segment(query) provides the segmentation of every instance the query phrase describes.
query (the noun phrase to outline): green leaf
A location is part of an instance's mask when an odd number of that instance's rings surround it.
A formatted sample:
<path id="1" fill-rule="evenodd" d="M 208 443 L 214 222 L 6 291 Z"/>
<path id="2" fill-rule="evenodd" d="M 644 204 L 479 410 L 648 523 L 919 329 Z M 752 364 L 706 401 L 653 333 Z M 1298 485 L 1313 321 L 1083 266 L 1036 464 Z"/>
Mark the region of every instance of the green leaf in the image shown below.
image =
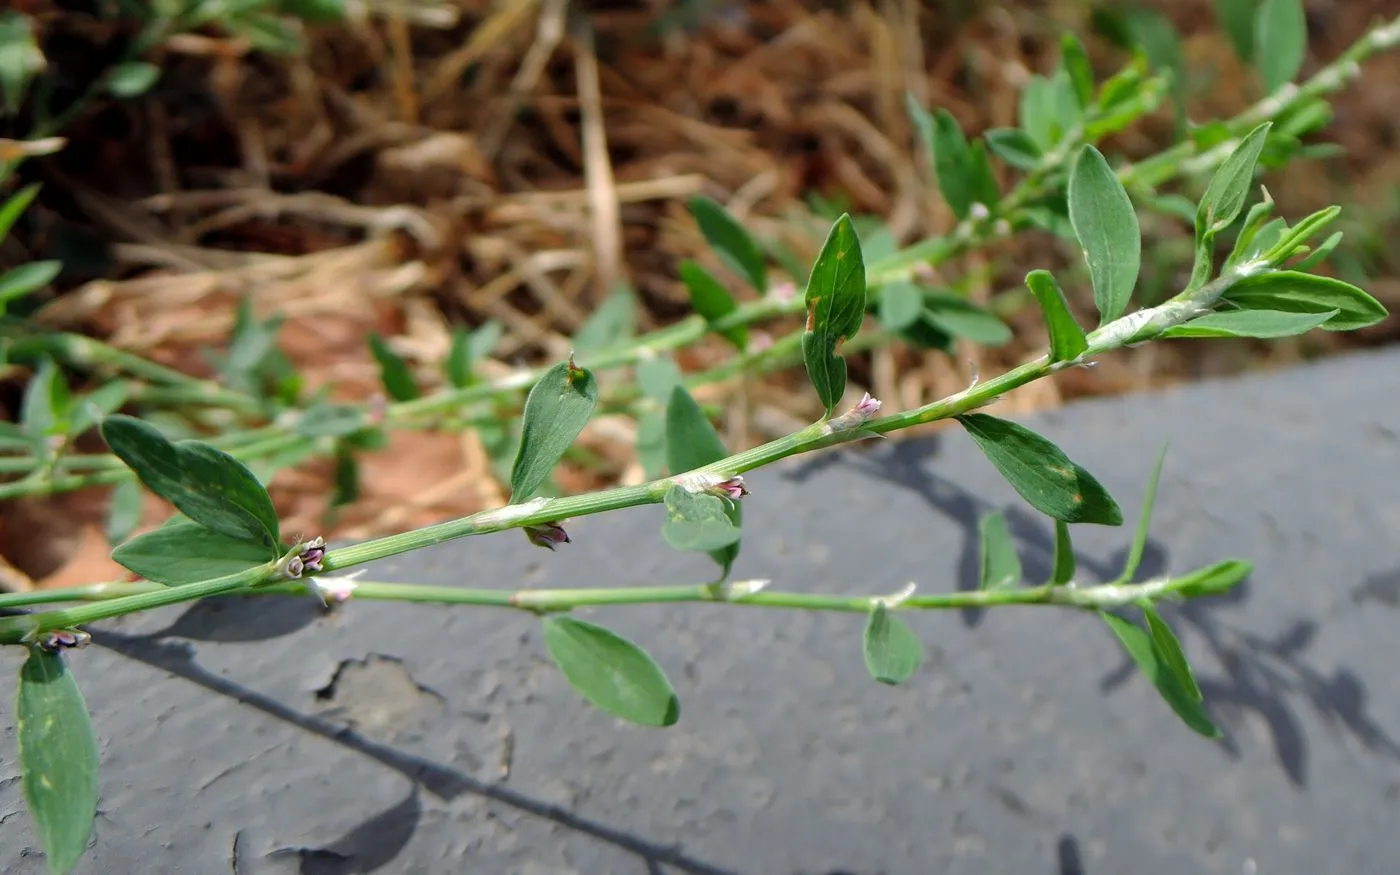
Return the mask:
<path id="1" fill-rule="evenodd" d="M 1052 85 L 1048 79 L 1039 75 L 1032 75 L 1027 81 L 1019 99 L 1018 114 L 1019 126 L 1043 152 L 1051 149 L 1057 144 L 1056 127 L 1054 115 L 1055 104 Z"/>
<path id="2" fill-rule="evenodd" d="M 359 409 L 349 405 L 330 403 L 317 403 L 301 414 L 294 422 L 292 428 L 296 433 L 309 438 L 331 437 L 338 438 L 352 434 L 366 426 L 368 417 Z"/>
<path id="3" fill-rule="evenodd" d="M 1068 77 L 1080 108 L 1085 109 L 1092 105 L 1094 93 L 1094 74 L 1084 45 L 1072 31 L 1065 31 L 1061 38 L 1061 64 Z"/>
<path id="4" fill-rule="evenodd" d="M 1156 495 L 1167 451 L 1167 444 L 1164 442 L 1149 480 L 1143 501 L 1139 520 L 1125 565 L 1115 583 L 1124 584 L 1132 582 L 1142 561 L 1149 533 L 1151 518 L 1156 499 Z"/>
<path id="5" fill-rule="evenodd" d="M 991 152 L 1013 167 L 1023 171 L 1033 171 L 1041 164 L 1043 152 L 1033 139 L 1023 131 L 1018 129 L 1002 128 L 988 130 L 984 133 L 983 138 Z"/>
<path id="6" fill-rule="evenodd" d="M 1127 193 L 1101 153 L 1091 145 L 1081 150 L 1070 174 L 1068 194 L 1069 216 L 1091 275 L 1096 305 L 1101 315 L 1101 324 L 1113 321 L 1125 312 L 1140 272 L 1141 238 L 1137 216 Z"/>
<path id="7" fill-rule="evenodd" d="M 902 331 L 915 323 L 923 313 L 924 293 L 917 285 L 906 281 L 896 281 L 883 287 L 878 302 L 878 316 L 882 324 L 890 331 Z"/>
<path id="8" fill-rule="evenodd" d="M 387 395 L 393 400 L 400 402 L 415 400 L 420 394 L 412 374 L 406 362 L 392 350 L 382 336 L 377 333 L 370 333 L 368 340 L 371 351 L 380 368 L 381 380 Z"/>
<path id="9" fill-rule="evenodd" d="M 1052 274 L 1045 270 L 1033 270 L 1026 277 L 1026 284 L 1036 299 L 1043 312 L 1050 340 L 1051 361 L 1073 361 L 1085 352 L 1088 346 L 1085 333 L 1071 312 L 1063 292 Z"/>
<path id="10" fill-rule="evenodd" d="M 164 438 L 156 428 L 138 419 L 118 414 L 105 418 L 101 425 L 102 436 L 114 453 L 135 472 L 148 489 L 168 501 L 188 517 L 214 531 L 233 539 L 256 542 L 274 552 L 280 549 L 279 523 L 275 509 L 265 489 L 247 468 L 231 456 L 207 444 L 189 440 L 172 443 Z"/>
<path id="11" fill-rule="evenodd" d="M 1216 16 L 1220 29 L 1227 34 L 1241 60 L 1248 61 L 1253 58 L 1254 38 L 1254 22 L 1258 0 L 1215 0 Z"/>
<path id="12" fill-rule="evenodd" d="M 97 743 L 85 701 L 77 684 L 60 655 L 32 647 L 20 671 L 15 714 L 23 793 L 51 873 L 69 873 L 86 851 L 96 813 L 99 790 L 99 765 Z"/>
<path id="13" fill-rule="evenodd" d="M 1180 684 L 1171 670 L 1164 662 L 1164 658 L 1148 633 L 1130 621 L 1106 612 L 1100 612 L 1100 616 L 1119 640 L 1129 655 L 1157 689 L 1160 695 L 1187 726 L 1207 738 L 1221 738 L 1220 730 L 1212 723 L 1201 702 L 1197 700 Z"/>
<path id="14" fill-rule="evenodd" d="M 1339 313 L 1338 309 L 1317 313 L 1299 313 L 1264 310 L 1244 310 L 1211 313 L 1163 332 L 1162 336 L 1168 338 L 1253 338 L 1272 339 L 1300 335 L 1321 326 Z"/>
<path id="15" fill-rule="evenodd" d="M 1054 519 L 1070 523 L 1087 523 L 1114 526 L 1121 525 L 1123 520 L 1121 509 L 1107 492 L 1090 473 L 1068 459 L 1058 447 L 1043 437 L 1020 425 L 985 414 L 966 414 L 957 418 L 982 451 L 1016 491 L 1035 509 Z"/>
<path id="16" fill-rule="evenodd" d="M 336 452 L 333 482 L 334 488 L 330 501 L 331 508 L 338 508 L 354 503 L 361 495 L 359 463 L 353 453 L 345 449 Z"/>
<path id="17" fill-rule="evenodd" d="M 712 325 L 737 310 L 738 305 L 719 280 L 701 266 L 692 261 L 686 260 L 679 265 L 678 271 L 689 292 L 693 309 Z M 748 340 L 747 326 L 739 325 L 721 332 L 721 336 L 741 350 L 746 348 Z"/>
<path id="18" fill-rule="evenodd" d="M 61 271 L 63 264 L 55 259 L 23 264 L 0 275 L 0 313 L 4 312 L 6 306 L 9 302 L 27 295 L 48 285 Z"/>
<path id="19" fill-rule="evenodd" d="M 865 269 L 860 245 L 849 216 L 844 214 L 836 220 L 813 266 L 806 291 L 807 323 L 802 339 L 802 349 L 807 372 L 829 416 L 844 394 L 847 371 L 845 360 L 839 353 L 840 345 L 855 335 L 860 328 L 866 306 Z"/>
<path id="20" fill-rule="evenodd" d="M 522 435 L 511 474 L 512 503 L 522 502 L 532 497 L 548 478 L 556 465 L 584 428 L 597 406 L 599 393 L 595 379 L 589 369 L 577 367 L 571 360 L 555 365 L 546 372 L 531 390 L 524 405 Z"/>
<path id="21" fill-rule="evenodd" d="M 22 404 L 22 422 L 25 430 L 37 443 L 42 444 L 45 438 L 65 433 L 71 404 L 69 388 L 59 368 L 53 360 L 46 356 L 41 359 L 26 389 Z"/>
<path id="22" fill-rule="evenodd" d="M 45 59 L 36 41 L 29 17 L 17 11 L 0 12 L 0 97 L 6 110 L 10 113 L 18 112 L 33 77 L 44 67 Z"/>
<path id="23" fill-rule="evenodd" d="M 1064 140 L 1066 135 L 1082 120 L 1083 110 L 1068 71 L 1061 69 L 1050 80 L 1051 87 L 1049 92 L 1052 102 L 1052 117 L 1054 122 L 1053 135 L 1057 143 Z"/>
<path id="24" fill-rule="evenodd" d="M 986 144 L 977 140 L 970 145 L 968 153 L 968 178 L 973 206 L 980 205 L 990 213 L 1000 201 L 1000 189 L 991 164 Z"/>
<path id="25" fill-rule="evenodd" d="M 725 500 L 713 495 L 689 492 L 681 485 L 673 485 L 666 493 L 664 501 L 668 517 L 662 528 L 663 539 L 674 549 L 684 552 L 703 552 L 714 554 L 729 548 L 736 548 L 742 532 L 729 518 Z"/>
<path id="26" fill-rule="evenodd" d="M 110 495 L 105 529 L 108 542 L 114 546 L 128 539 L 140 523 L 144 507 L 144 496 L 139 481 L 135 479 L 127 479 L 117 485 Z"/>
<path id="27" fill-rule="evenodd" d="M 183 585 L 238 573 L 280 558 L 278 552 L 262 544 L 229 537 L 210 530 L 186 518 L 127 540 L 112 551 L 112 559 L 134 573 L 148 580 L 171 586 Z"/>
<path id="28" fill-rule="evenodd" d="M 1337 247 L 1343 239 L 1344 232 L 1338 231 L 1332 234 L 1312 252 L 1295 264 L 1293 269 L 1302 272 L 1307 272 L 1323 262 Z"/>
<path id="29" fill-rule="evenodd" d="M 673 390 L 682 384 L 683 376 L 674 359 L 667 353 L 657 353 L 654 357 L 640 361 L 636 367 L 636 377 L 638 386 L 644 395 L 664 404 L 669 403 Z"/>
<path id="30" fill-rule="evenodd" d="M 133 385 L 130 381 L 117 379 L 103 384 L 91 392 L 79 398 L 72 406 L 72 418 L 68 432 L 77 437 L 100 423 L 102 419 L 120 409 L 129 399 L 134 389 Z"/>
<path id="31" fill-rule="evenodd" d="M 1266 310 L 1318 314 L 1337 311 L 1318 327 L 1330 331 L 1348 331 L 1376 324 L 1388 316 L 1386 308 L 1364 291 L 1340 280 L 1293 271 L 1272 271 L 1246 277 L 1238 281 L 1223 293 L 1223 299 L 1247 310 Z"/>
<path id="32" fill-rule="evenodd" d="M 347 9 L 345 0 L 280 0 L 282 11 L 308 22 L 317 23 L 333 23 L 345 20 L 347 16 Z"/>
<path id="33" fill-rule="evenodd" d="M 1022 580 L 1021 562 L 1010 535 L 1004 515 L 998 511 L 983 515 L 979 523 L 980 543 L 980 590 L 998 590 L 1013 587 Z"/>
<path id="34" fill-rule="evenodd" d="M 1253 570 L 1252 564 L 1241 560 L 1227 560 L 1176 578 L 1173 582 L 1173 591 L 1185 598 L 1192 598 L 1225 593 L 1244 580 Z"/>
<path id="35" fill-rule="evenodd" d="M 863 636 L 863 652 L 868 671 L 873 678 L 882 684 L 895 685 L 902 683 L 914 674 L 924 658 L 924 649 L 921 641 L 903 620 L 887 609 L 883 603 L 878 603 L 869 613 Z"/>
<path id="36" fill-rule="evenodd" d="M 620 346 L 634 336 L 636 330 L 637 314 L 636 296 L 626 284 L 619 284 L 615 289 L 589 317 L 573 338 L 574 349 L 578 352 L 595 352 Z"/>
<path id="37" fill-rule="evenodd" d="M 1193 699 L 1198 702 L 1203 701 L 1203 695 L 1176 636 L 1169 626 L 1161 617 L 1156 608 L 1149 603 L 1142 608 L 1152 642 L 1167 669 L 1171 672 L 1178 685 Z"/>
<path id="38" fill-rule="evenodd" d="M 38 183 L 32 183 L 19 191 L 7 200 L 0 208 L 0 242 L 6 238 L 15 223 L 36 197 L 42 186 Z"/>
<path id="39" fill-rule="evenodd" d="M 547 617 L 542 620 L 545 644 L 552 658 L 570 685 L 594 706 L 617 717 L 642 725 L 660 727 L 673 725 L 680 717 L 680 704 L 673 688 L 661 669 L 649 655 L 635 644 L 604 628 L 568 617 Z"/>
<path id="40" fill-rule="evenodd" d="M 690 209 L 702 232 L 712 248 L 727 265 L 744 277 L 761 293 L 767 292 L 766 261 L 759 247 L 753 238 L 725 208 L 713 200 L 703 196 L 695 196 L 690 203 Z"/>
<path id="41" fill-rule="evenodd" d="M 503 333 L 503 328 L 499 322 L 492 319 L 470 333 L 461 327 L 454 330 L 452 345 L 444 365 L 445 375 L 449 383 L 455 388 L 463 388 L 472 384 L 474 367 L 477 362 L 488 355 L 499 341 Z"/>
<path id="42" fill-rule="evenodd" d="M 945 109 L 940 108 L 933 114 L 932 141 L 934 171 L 940 191 L 954 214 L 960 220 L 968 218 L 975 195 L 974 169 L 970 150 L 961 126 L 956 119 Z"/>
<path id="43" fill-rule="evenodd" d="M 1254 34 L 1255 62 L 1266 90 L 1271 93 L 1294 79 L 1300 70 L 1306 55 L 1308 38 L 1306 17 L 1302 0 L 1263 0 L 1256 13 Z"/>
<path id="44" fill-rule="evenodd" d="M 1076 570 L 1076 558 L 1074 554 L 1068 523 L 1055 519 L 1055 538 L 1051 576 L 1047 583 L 1053 586 L 1060 586 L 1069 583 L 1074 577 Z"/>
<path id="45" fill-rule="evenodd" d="M 666 413 L 666 429 L 667 465 L 672 474 L 680 474 L 700 468 L 726 457 L 727 451 L 710 421 L 693 397 L 680 385 L 675 385 L 671 391 Z M 740 551 L 739 541 L 736 537 L 708 551 L 715 562 L 720 565 L 722 578 L 727 576 Z M 719 503 L 726 521 L 736 533 L 742 525 L 742 510 L 739 502 L 728 502 L 712 496 Z M 687 524 L 672 530 L 675 537 L 682 537 L 681 533 L 691 533 L 692 527 Z M 700 509 L 686 503 L 686 514 L 700 513 Z M 709 514 L 710 504 L 704 501 L 705 513 Z M 668 512 L 672 508 L 668 493 Z M 666 536 L 669 543 L 672 536 Z"/>
<path id="46" fill-rule="evenodd" d="M 954 294 L 933 292 L 924 295 L 926 306 L 924 315 L 931 324 L 953 336 L 967 339 L 984 346 L 994 347 L 1003 345 L 1010 341 L 1013 335 L 1011 329 L 993 314 Z"/>
<path id="47" fill-rule="evenodd" d="M 1255 169 L 1272 123 L 1265 122 L 1252 130 L 1226 159 L 1215 173 L 1197 208 L 1195 224 L 1195 232 L 1198 240 L 1229 227 L 1242 211 L 1253 184 Z"/>
<path id="48" fill-rule="evenodd" d="M 141 96 L 150 90 L 160 78 L 161 71 L 158 66 L 146 62 L 132 61 L 119 64 L 112 68 L 107 74 L 107 86 L 109 93 L 118 98 L 133 98 Z"/>
<path id="49" fill-rule="evenodd" d="M 661 477 L 667 469 L 666 421 L 663 412 L 651 411 L 639 416 L 637 426 L 636 451 L 646 478 L 652 480 Z"/>

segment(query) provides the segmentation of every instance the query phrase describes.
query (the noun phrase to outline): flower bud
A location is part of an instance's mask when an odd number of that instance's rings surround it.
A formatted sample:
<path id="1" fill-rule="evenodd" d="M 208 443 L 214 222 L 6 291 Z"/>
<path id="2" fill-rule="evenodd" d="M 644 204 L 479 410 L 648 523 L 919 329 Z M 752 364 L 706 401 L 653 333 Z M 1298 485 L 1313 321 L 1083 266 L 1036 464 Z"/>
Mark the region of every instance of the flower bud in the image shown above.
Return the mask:
<path id="1" fill-rule="evenodd" d="M 559 523 L 551 522 L 544 524 L 524 527 L 528 538 L 532 544 L 555 551 L 558 545 L 572 542 L 564 528 Z"/>

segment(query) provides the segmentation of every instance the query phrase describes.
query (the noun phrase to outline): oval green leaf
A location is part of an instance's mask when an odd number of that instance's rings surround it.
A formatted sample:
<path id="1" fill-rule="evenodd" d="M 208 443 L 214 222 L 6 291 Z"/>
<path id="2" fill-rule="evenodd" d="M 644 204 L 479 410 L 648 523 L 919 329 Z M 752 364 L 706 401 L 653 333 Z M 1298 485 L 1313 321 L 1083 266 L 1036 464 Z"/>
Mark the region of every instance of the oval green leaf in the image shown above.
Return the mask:
<path id="1" fill-rule="evenodd" d="M 1117 638 L 1132 659 L 1152 683 L 1162 698 L 1188 727 L 1207 738 L 1220 738 L 1221 733 L 1208 716 L 1201 701 L 1197 700 L 1178 680 L 1148 632 L 1130 621 L 1110 613 L 1100 611 L 1100 616 Z"/>
<path id="2" fill-rule="evenodd" d="M 678 271 L 689 292 L 693 309 L 711 324 L 733 313 L 739 306 L 717 278 L 697 263 L 687 260 L 679 265 Z M 719 333 L 740 350 L 746 349 L 748 339 L 747 326 L 739 325 Z"/>
<path id="3" fill-rule="evenodd" d="M 703 467 L 726 457 L 727 452 L 718 434 L 700 406 L 682 385 L 674 385 L 666 410 L 666 431 L 667 465 L 672 474 L 680 474 Z M 703 523 L 697 531 L 694 521 L 701 510 L 687 500 L 685 513 L 672 511 L 671 494 L 667 494 L 668 521 L 663 535 L 677 550 L 699 549 L 678 544 L 717 543 L 715 547 L 709 548 L 710 555 L 721 567 L 723 576 L 727 576 L 740 551 L 738 532 L 742 524 L 742 510 L 739 502 L 725 502 L 714 496 L 689 496 L 709 498 L 718 503 L 724 519 L 734 533 L 732 539 L 723 527 Z M 713 515 L 714 506 L 704 503 L 708 509 L 703 519 Z"/>
<path id="4" fill-rule="evenodd" d="M 126 541 L 112 551 L 112 559 L 134 573 L 148 580 L 171 586 L 177 586 L 234 574 L 279 559 L 279 554 L 258 543 L 231 538 L 208 529 L 189 519 L 178 519 L 169 524 Z"/>
<path id="5" fill-rule="evenodd" d="M 1042 161 L 1043 154 L 1039 147 L 1031 137 L 1022 130 L 1009 128 L 989 129 L 982 135 L 990 151 L 1009 165 L 1023 171 L 1034 171 Z"/>
<path id="6" fill-rule="evenodd" d="M 1115 320 L 1126 311 L 1140 271 L 1141 241 L 1138 219 L 1128 194 L 1102 154 L 1094 146 L 1085 146 L 1077 157 L 1070 174 L 1068 193 L 1069 216 L 1091 276 L 1095 300 L 1103 323 Z"/>
<path id="7" fill-rule="evenodd" d="M 274 552 L 280 548 L 278 516 L 267 491 L 250 470 L 233 457 L 207 444 L 192 440 L 171 443 L 154 427 L 136 418 L 118 414 L 104 418 L 100 428 L 103 438 L 115 454 L 136 473 L 146 487 L 196 522 L 231 539 L 249 541 L 263 546 Z"/>
<path id="8" fill-rule="evenodd" d="M 598 403 L 599 391 L 594 377 L 588 369 L 577 367 L 571 360 L 554 366 L 545 373 L 528 394 L 523 410 L 521 438 L 511 473 L 512 503 L 522 502 L 530 498 L 544 484 L 563 455 L 574 442 L 591 417 Z"/>
<path id="9" fill-rule="evenodd" d="M 1306 55 L 1308 37 L 1306 16 L 1302 0 L 1263 0 L 1256 12 L 1254 37 L 1255 63 L 1267 92 L 1272 92 L 1293 80 L 1301 68 Z"/>
<path id="10" fill-rule="evenodd" d="M 573 345 L 576 352 L 594 352 L 620 346 L 635 335 L 637 320 L 637 305 L 635 293 L 625 284 L 619 284 L 588 318 L 573 337 Z"/>
<path id="11" fill-rule="evenodd" d="M 741 532 L 729 517 L 725 500 L 713 495 L 692 493 L 676 484 L 668 490 L 664 498 L 667 518 L 662 528 L 662 536 L 671 547 L 683 552 L 707 552 L 723 566 L 726 574 L 733 559 L 723 555 L 731 549 L 736 556 Z"/>
<path id="12" fill-rule="evenodd" d="M 1242 310 L 1212 313 L 1167 330 L 1161 336 L 1169 338 L 1250 338 L 1273 339 L 1300 335 L 1323 325 L 1338 314 L 1338 309 L 1317 313 L 1296 313 L 1266 310 Z"/>
<path id="13" fill-rule="evenodd" d="M 877 603 L 873 610 L 869 613 L 863 636 L 863 653 L 867 668 L 871 676 L 880 683 L 895 685 L 902 683 L 914 674 L 923 660 L 924 649 L 921 641 L 903 620 L 889 611 L 883 603 Z"/>
<path id="14" fill-rule="evenodd" d="M 1316 314 L 1336 312 L 1318 327 L 1330 331 L 1348 331 L 1376 324 L 1389 315 L 1385 307 L 1362 289 L 1340 280 L 1294 271 L 1272 271 L 1246 277 L 1238 281 L 1225 291 L 1222 298 L 1246 310 L 1261 310 Z"/>
<path id="15" fill-rule="evenodd" d="M 933 292 L 925 295 L 925 318 L 934 326 L 955 337 L 961 337 L 984 346 L 995 347 L 1003 345 L 1012 340 L 1013 334 L 1009 326 L 991 313 L 954 294 Z"/>
<path id="16" fill-rule="evenodd" d="M 84 698 L 61 655 L 32 647 L 21 669 L 15 711 L 23 793 L 52 873 L 70 872 L 87 850 L 99 794 L 99 766 L 97 744 Z"/>
<path id="17" fill-rule="evenodd" d="M 543 621 L 544 640 L 550 655 L 570 685 L 595 707 L 628 721 L 647 726 L 660 727 L 673 725 L 679 719 L 680 705 L 675 692 L 662 670 L 648 654 L 635 644 L 602 627 L 568 617 L 546 617 Z"/>
<path id="18" fill-rule="evenodd" d="M 721 205 L 708 197 L 696 196 L 690 201 L 690 209 L 701 231 L 713 249 L 727 265 L 744 277 L 761 293 L 767 292 L 766 261 L 757 243 L 744 227 Z"/>
<path id="19" fill-rule="evenodd" d="M 116 65 L 108 72 L 107 85 L 109 93 L 118 98 L 133 98 L 141 96 L 150 90 L 160 78 L 161 71 L 159 67 L 150 63 L 138 61 L 131 61 Z"/>
<path id="20" fill-rule="evenodd" d="M 807 323 L 802 339 L 802 349 L 807 372 L 829 416 L 844 393 L 847 369 L 839 350 L 841 344 L 855 335 L 860 328 L 866 307 L 865 269 L 860 245 L 849 215 L 843 213 L 834 224 L 813 266 L 806 291 Z"/>
<path id="21" fill-rule="evenodd" d="M 980 545 L 980 570 L 979 589 L 984 590 L 998 590 L 1014 587 L 1022 580 L 1022 566 L 1003 513 L 993 512 L 983 516 L 979 523 Z"/>
<path id="22" fill-rule="evenodd" d="M 1087 351 L 1087 340 L 1084 332 L 1071 312 L 1062 290 L 1052 274 L 1046 270 L 1034 270 L 1026 276 L 1026 283 L 1042 310 L 1049 336 L 1051 361 L 1072 361 Z"/>
<path id="23" fill-rule="evenodd" d="M 893 282 L 881 288 L 877 308 L 878 316 L 883 326 L 890 331 L 902 331 L 915 323 L 920 317 L 923 311 L 923 291 L 911 282 Z"/>
<path id="24" fill-rule="evenodd" d="M 957 418 L 986 456 L 1010 484 L 1032 507 L 1054 519 L 1070 523 L 1082 523 L 1119 526 L 1123 521 L 1121 509 L 1104 488 L 1090 473 L 1068 459 L 1060 449 L 1047 439 L 1020 425 L 985 414 L 966 414 Z"/>
<path id="25" fill-rule="evenodd" d="M 371 333 L 368 338 L 371 351 L 379 366 L 381 375 L 381 382 L 387 395 L 396 402 L 410 401 L 419 397 L 419 389 L 406 362 L 392 350 L 382 336 L 376 333 Z"/>
<path id="26" fill-rule="evenodd" d="M 976 190 L 976 172 L 964 132 L 955 117 L 945 109 L 940 108 L 933 115 L 932 136 L 933 165 L 939 188 L 954 215 L 961 220 L 969 217 Z"/>

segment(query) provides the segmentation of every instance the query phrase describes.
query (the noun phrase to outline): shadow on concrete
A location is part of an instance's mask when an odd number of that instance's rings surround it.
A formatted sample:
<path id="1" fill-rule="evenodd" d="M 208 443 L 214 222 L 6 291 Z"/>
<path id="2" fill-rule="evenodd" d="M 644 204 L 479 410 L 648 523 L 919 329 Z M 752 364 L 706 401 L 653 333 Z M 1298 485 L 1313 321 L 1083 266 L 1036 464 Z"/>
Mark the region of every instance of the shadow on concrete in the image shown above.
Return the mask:
<path id="1" fill-rule="evenodd" d="M 447 801 L 469 793 L 554 822 L 637 856 L 650 867 L 663 865 L 686 875 L 742 875 L 687 855 L 677 849 L 657 844 L 496 784 L 492 784 L 366 738 L 353 731 L 306 714 L 207 671 L 196 662 L 191 645 L 99 630 L 93 632 L 94 642 L 121 655 L 172 674 L 345 747 L 402 774 L 425 792 Z M 377 815 L 324 848 L 287 848 L 272 853 L 300 857 L 300 875 L 357 875 L 382 869 L 404 848 L 416 829 L 422 813 L 416 793 Z"/>

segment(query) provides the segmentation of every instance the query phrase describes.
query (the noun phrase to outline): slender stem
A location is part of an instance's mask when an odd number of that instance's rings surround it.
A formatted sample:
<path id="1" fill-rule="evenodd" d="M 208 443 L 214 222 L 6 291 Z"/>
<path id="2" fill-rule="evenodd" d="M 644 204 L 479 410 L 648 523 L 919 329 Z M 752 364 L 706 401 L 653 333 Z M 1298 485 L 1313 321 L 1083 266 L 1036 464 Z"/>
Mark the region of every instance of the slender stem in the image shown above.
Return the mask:
<path id="1" fill-rule="evenodd" d="M 1225 576 L 1238 581 L 1251 570 L 1248 562 L 1229 560 L 1181 576 L 1161 578 L 1140 583 L 1081 585 L 1074 583 L 991 590 L 964 591 L 895 598 L 887 596 L 774 591 L 765 589 L 766 581 L 737 581 L 724 585 L 705 584 L 604 588 L 530 589 L 518 590 L 357 581 L 352 592 L 354 600 L 508 608 L 535 613 L 561 612 L 586 607 L 621 606 L 708 602 L 760 608 L 865 613 L 882 603 L 892 610 L 943 610 L 982 607 L 1045 605 L 1090 610 L 1101 610 L 1177 596 L 1180 591 L 1207 578 Z M 269 573 L 263 568 L 195 585 L 167 587 L 147 582 L 112 583 L 43 592 L 0 595 L 0 609 L 68 602 L 94 602 L 87 607 L 0 619 L 0 643 L 14 643 L 28 632 L 72 627 L 82 622 L 214 596 L 307 596 L 312 590 L 304 583 L 291 581 L 258 585 Z"/>

